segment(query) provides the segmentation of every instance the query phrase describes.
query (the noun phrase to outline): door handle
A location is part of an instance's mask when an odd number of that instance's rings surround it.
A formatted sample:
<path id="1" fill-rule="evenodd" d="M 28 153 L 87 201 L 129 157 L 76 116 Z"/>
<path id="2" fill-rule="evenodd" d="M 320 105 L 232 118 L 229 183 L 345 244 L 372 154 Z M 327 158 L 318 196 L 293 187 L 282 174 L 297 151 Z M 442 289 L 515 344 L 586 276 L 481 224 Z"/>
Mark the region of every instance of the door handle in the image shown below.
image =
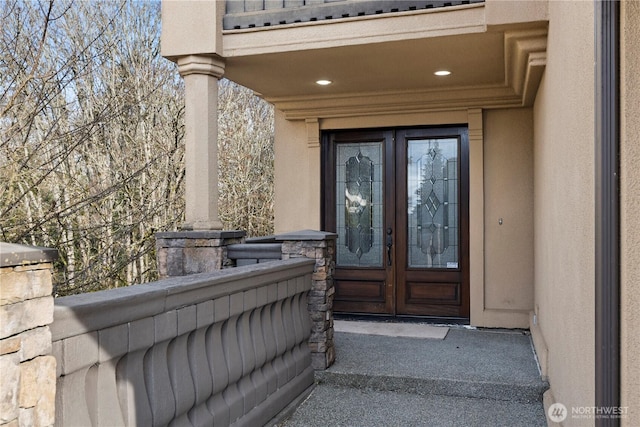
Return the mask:
<path id="1" fill-rule="evenodd" d="M 393 241 L 392 232 L 392 228 L 388 228 L 386 232 L 387 232 L 386 241 L 387 252 L 388 266 L 392 266 L 392 251 Z"/>

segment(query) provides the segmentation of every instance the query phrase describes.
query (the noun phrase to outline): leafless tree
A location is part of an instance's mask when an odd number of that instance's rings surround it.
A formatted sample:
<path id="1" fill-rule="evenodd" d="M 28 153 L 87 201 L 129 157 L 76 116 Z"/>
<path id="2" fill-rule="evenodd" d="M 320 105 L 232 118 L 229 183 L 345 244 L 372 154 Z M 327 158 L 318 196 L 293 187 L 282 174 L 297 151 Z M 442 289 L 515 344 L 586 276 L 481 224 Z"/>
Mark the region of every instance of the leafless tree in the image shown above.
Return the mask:
<path id="1" fill-rule="evenodd" d="M 175 65 L 159 56 L 160 2 L 109 2 L 8 0 L 0 3 L 0 240 L 59 248 L 61 255 L 55 293 L 63 295 L 155 280 L 154 232 L 176 230 L 183 221 L 184 209 L 184 88 Z M 273 118 L 272 107 L 241 87 L 224 80 L 220 84 L 220 165 L 221 218 L 229 229 L 246 229 L 251 236 L 272 232 Z"/>
<path id="2" fill-rule="evenodd" d="M 0 165 L 3 184 L 0 195 L 0 227 L 2 239 L 60 248 L 61 256 L 57 293 L 64 294 L 145 281 L 155 275 L 148 256 L 154 247 L 149 237 L 155 227 L 167 227 L 179 220 L 182 213 L 180 191 L 183 172 L 181 168 L 182 106 L 180 100 L 181 84 L 172 65 L 159 57 L 157 37 L 159 15 L 158 4 L 42 2 L 2 2 L 2 21 L 0 99 L 2 132 Z"/>
<path id="3" fill-rule="evenodd" d="M 265 236 L 273 233 L 273 189 L 274 155 L 273 133 L 274 129 L 273 107 L 256 96 L 250 91 L 227 80 L 221 80 L 219 86 L 219 137 L 220 177 L 219 186 L 221 219 L 226 228 L 246 230 L 249 236 Z"/>

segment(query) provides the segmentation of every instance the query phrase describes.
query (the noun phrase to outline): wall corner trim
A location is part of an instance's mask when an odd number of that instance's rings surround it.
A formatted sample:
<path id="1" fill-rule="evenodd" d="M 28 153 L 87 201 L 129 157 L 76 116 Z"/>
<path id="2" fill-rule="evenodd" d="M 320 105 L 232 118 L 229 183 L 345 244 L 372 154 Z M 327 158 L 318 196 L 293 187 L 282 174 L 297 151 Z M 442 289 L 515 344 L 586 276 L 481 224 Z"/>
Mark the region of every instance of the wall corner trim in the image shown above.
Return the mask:
<path id="1" fill-rule="evenodd" d="M 484 234 L 484 161 L 483 154 L 484 150 L 483 119 L 483 110 L 479 108 L 469 108 L 467 112 L 469 147 L 469 245 L 470 257 L 469 261 L 470 321 L 471 325 L 485 326 L 487 319 L 487 314 L 485 310 L 485 284 L 484 279 L 485 275 Z"/>

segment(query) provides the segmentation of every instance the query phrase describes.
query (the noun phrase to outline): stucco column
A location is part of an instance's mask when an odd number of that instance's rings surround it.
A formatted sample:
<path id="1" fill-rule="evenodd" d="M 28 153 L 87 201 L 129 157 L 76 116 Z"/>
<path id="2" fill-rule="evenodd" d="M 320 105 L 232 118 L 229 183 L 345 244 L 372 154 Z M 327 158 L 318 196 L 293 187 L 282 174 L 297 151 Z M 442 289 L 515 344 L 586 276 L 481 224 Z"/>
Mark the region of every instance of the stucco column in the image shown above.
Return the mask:
<path id="1" fill-rule="evenodd" d="M 189 55 L 177 59 L 179 71 L 185 82 L 185 148 L 186 192 L 185 222 L 182 228 L 186 230 L 222 230 L 222 224 L 219 219 L 218 204 L 217 112 L 218 102 L 218 81 L 224 73 L 224 62 L 219 56 Z"/>

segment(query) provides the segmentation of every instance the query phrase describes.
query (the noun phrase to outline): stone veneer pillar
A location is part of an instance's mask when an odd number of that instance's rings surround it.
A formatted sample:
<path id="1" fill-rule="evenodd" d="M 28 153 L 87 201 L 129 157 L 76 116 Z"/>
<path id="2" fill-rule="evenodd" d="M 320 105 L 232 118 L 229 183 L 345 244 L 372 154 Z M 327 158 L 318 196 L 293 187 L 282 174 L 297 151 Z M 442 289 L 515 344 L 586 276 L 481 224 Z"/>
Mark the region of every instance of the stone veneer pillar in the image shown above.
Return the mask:
<path id="1" fill-rule="evenodd" d="M 4 243 L 0 242 L 0 373 L 2 380 L 0 391 L 0 426 L 50 426 L 54 424 L 55 412 L 56 370 L 56 361 L 52 353 L 51 333 L 49 327 L 53 320 L 54 304 L 52 294 L 52 262 L 58 257 L 57 250 Z"/>
<path id="2" fill-rule="evenodd" d="M 159 277 L 164 278 L 214 271 L 233 266 L 227 255 L 226 246 L 243 242 L 246 234 L 244 231 L 179 231 L 177 232 L 166 232 L 156 233 L 156 253 Z"/>
<path id="3" fill-rule="evenodd" d="M 338 234 L 332 233 L 307 230 L 297 232 L 282 234 L 275 236 L 276 241 L 282 242 L 282 259 L 299 258 L 310 258 L 316 261 L 312 278 L 312 284 L 308 300 L 308 306 L 312 323 L 312 330 L 309 342 L 312 358 L 312 367 L 317 370 L 324 370 L 333 364 L 335 357 L 333 318 L 333 296 L 335 291 L 333 279 L 333 274 L 335 266 L 335 242 Z"/>

